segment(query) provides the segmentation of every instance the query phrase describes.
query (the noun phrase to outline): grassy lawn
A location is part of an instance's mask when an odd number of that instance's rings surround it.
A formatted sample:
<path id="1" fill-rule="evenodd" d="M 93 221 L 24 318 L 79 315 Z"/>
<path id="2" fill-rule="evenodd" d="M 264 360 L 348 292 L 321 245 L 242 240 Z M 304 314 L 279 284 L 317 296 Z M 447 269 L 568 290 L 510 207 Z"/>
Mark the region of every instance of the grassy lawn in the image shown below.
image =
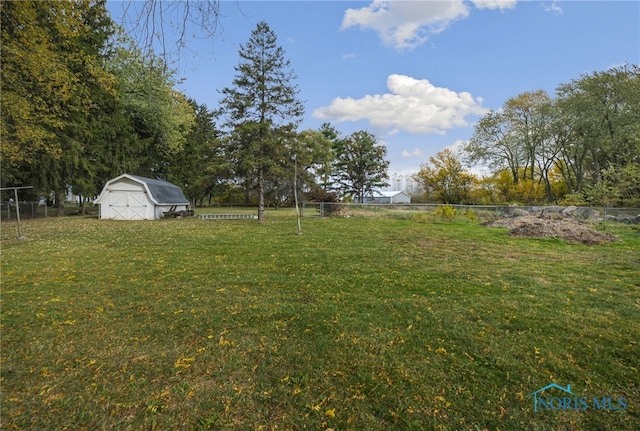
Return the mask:
<path id="1" fill-rule="evenodd" d="M 596 246 L 569 244 L 560 240 L 511 238 L 502 229 L 481 227 L 478 222 L 462 218 L 450 222 L 393 216 L 303 219 L 303 235 L 298 236 L 295 215 L 291 210 L 269 211 L 264 225 L 253 220 L 203 221 L 196 218 L 147 222 L 119 222 L 73 217 L 23 221 L 24 241 L 15 240 L 16 224 L 2 222 L 1 405 L 2 429 L 141 430 L 197 429 L 428 430 L 640 430 L 640 229 L 630 226 L 606 227 L 622 241 Z M 613 398 L 608 408 L 535 410 L 533 392 L 554 382 L 586 400 Z M 554 389 L 547 393 L 560 399 L 564 394 Z M 625 410 L 616 402 L 620 396 L 626 404 Z"/>

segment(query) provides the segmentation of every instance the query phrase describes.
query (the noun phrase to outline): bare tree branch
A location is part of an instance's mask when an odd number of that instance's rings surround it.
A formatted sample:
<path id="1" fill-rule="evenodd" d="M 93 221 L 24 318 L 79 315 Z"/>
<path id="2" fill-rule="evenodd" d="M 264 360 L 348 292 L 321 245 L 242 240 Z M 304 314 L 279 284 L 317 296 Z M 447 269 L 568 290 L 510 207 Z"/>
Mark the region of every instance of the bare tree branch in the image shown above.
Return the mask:
<path id="1" fill-rule="evenodd" d="M 180 60 L 180 55 L 183 50 L 188 48 L 189 40 L 198 38 L 203 39 L 219 36 L 221 13 L 220 6 L 222 0 L 146 0 L 142 1 L 128 0 L 125 5 L 121 23 L 124 28 L 130 32 L 130 36 L 145 53 L 160 51 L 158 54 L 162 56 L 166 64 L 171 64 Z"/>

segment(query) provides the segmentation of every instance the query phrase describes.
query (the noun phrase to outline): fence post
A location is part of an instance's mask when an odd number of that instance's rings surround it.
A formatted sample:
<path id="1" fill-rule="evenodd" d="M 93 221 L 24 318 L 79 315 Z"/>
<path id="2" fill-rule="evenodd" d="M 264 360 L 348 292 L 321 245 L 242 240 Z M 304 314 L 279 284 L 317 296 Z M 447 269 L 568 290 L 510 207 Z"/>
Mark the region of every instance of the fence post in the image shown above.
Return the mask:
<path id="1" fill-rule="evenodd" d="M 18 190 L 16 187 L 14 190 L 15 195 L 16 207 L 16 215 L 18 226 L 18 239 L 23 239 L 23 236 L 21 224 L 19 207 L 18 194 Z"/>

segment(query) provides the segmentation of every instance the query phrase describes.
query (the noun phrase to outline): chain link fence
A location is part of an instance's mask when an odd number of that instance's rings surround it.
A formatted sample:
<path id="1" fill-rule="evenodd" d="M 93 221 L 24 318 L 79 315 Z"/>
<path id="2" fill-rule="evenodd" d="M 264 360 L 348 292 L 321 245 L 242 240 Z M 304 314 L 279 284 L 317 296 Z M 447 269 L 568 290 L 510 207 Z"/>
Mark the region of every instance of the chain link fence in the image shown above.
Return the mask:
<path id="1" fill-rule="evenodd" d="M 58 215 L 58 208 L 45 200 L 42 199 L 38 201 L 32 201 L 20 200 L 17 204 L 12 200 L 4 201 L 0 201 L 0 221 L 16 220 L 18 209 L 20 217 L 25 219 L 44 218 Z M 65 215 L 81 215 L 81 204 L 72 202 L 65 202 Z M 84 215 L 93 216 L 98 215 L 99 207 L 91 203 L 87 203 Z"/>
<path id="2" fill-rule="evenodd" d="M 19 209 L 20 217 L 23 218 L 48 217 L 50 208 L 46 206 L 46 202 L 42 201 L 18 201 L 17 203 L 12 200 L 7 201 L 0 201 L 0 220 L 5 221 L 17 219 L 17 212 Z"/>
<path id="3" fill-rule="evenodd" d="M 537 206 L 473 205 L 446 205 L 455 209 L 457 213 L 473 212 L 479 218 L 485 219 L 545 214 L 547 215 L 556 214 L 560 216 L 571 217 L 590 222 L 618 222 L 640 224 L 640 208 L 618 208 L 563 206 Z M 405 216 L 410 217 L 412 213 L 427 213 L 435 211 L 444 206 L 443 204 L 376 204 L 337 203 L 329 202 L 303 202 L 302 217 L 355 216 L 366 216 L 370 217 L 392 215 Z"/>
<path id="4" fill-rule="evenodd" d="M 534 206 L 480 205 L 447 205 L 455 209 L 457 213 L 473 212 L 478 218 L 485 219 L 543 214 L 557 214 L 563 216 L 571 216 L 588 222 L 619 222 L 633 224 L 640 224 L 640 208 L 581 207 L 571 206 Z M 446 205 L 441 204 L 387 204 L 373 203 L 369 204 L 322 202 L 303 202 L 301 213 L 303 217 L 357 216 L 370 217 L 394 215 L 408 217 L 415 213 L 430 213 Z M 19 201 L 17 205 L 12 201 L 0 201 L 0 220 L 16 220 L 16 206 L 19 205 L 20 216 L 24 218 L 45 218 L 57 212 L 55 208 L 46 206 L 45 201 Z M 245 211 L 249 208 L 256 208 L 251 204 L 230 204 L 224 206 L 232 210 Z"/>

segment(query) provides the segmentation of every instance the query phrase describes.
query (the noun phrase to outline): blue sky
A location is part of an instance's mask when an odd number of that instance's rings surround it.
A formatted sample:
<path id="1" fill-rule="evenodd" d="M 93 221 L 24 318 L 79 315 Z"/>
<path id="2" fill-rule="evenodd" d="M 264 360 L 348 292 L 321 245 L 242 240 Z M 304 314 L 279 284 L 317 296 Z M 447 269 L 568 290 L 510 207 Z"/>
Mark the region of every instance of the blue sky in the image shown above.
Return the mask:
<path id="1" fill-rule="evenodd" d="M 389 176 L 413 174 L 435 154 L 447 147 L 457 146 L 472 136 L 474 123 L 488 110 L 500 108 L 506 100 L 527 91 L 545 90 L 552 96 L 557 86 L 589 73 L 629 63 L 640 64 L 640 1 L 519 1 L 515 0 L 435 1 L 240 1 L 221 2 L 221 19 L 217 37 L 210 39 L 192 38 L 176 66 L 183 82 L 177 87 L 188 96 L 212 109 L 217 108 L 221 89 L 232 85 L 240 44 L 245 44 L 259 21 L 266 21 L 277 36 L 297 77 L 296 83 L 307 110 L 300 129 L 316 128 L 328 121 L 345 136 L 357 130 L 368 130 L 388 149 Z M 108 2 L 114 18 L 119 23 L 121 2 Z"/>

